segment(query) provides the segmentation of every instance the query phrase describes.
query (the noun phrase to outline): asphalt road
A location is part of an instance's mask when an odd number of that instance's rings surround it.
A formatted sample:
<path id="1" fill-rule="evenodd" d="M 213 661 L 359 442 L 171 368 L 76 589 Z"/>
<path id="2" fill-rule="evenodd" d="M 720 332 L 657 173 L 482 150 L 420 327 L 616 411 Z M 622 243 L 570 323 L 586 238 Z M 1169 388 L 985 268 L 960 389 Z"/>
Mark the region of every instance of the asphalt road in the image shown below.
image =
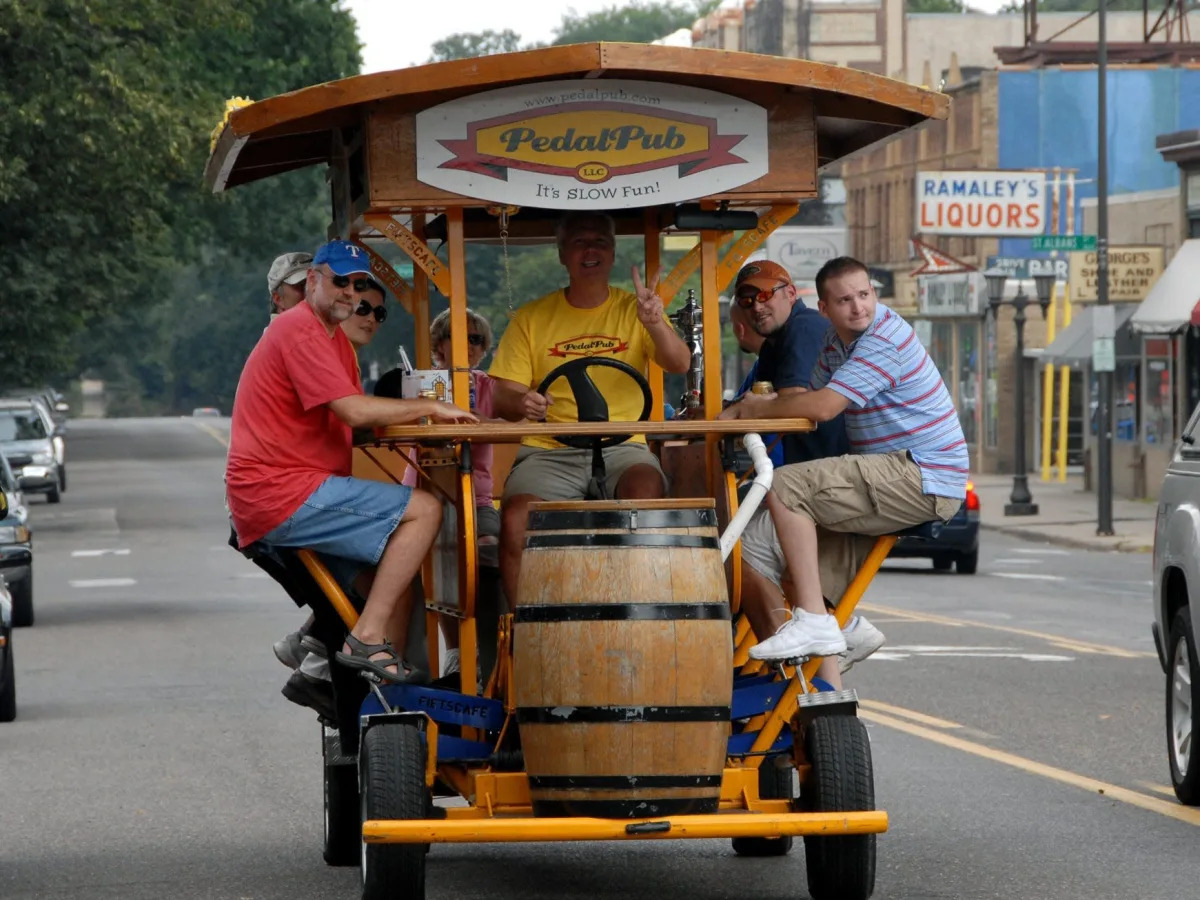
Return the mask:
<path id="1" fill-rule="evenodd" d="M 34 498 L 36 626 L 16 633 L 19 717 L 0 729 L 0 898 L 222 899 L 356 898 L 357 870 L 327 868 L 320 859 L 321 811 L 320 758 L 316 719 L 278 694 L 286 674 L 269 645 L 303 618 L 281 591 L 227 547 L 221 492 L 224 420 L 72 421 L 68 438 L 71 487 L 57 507 Z M 1162 722 L 1163 679 L 1150 642 L 1149 558 L 1068 550 L 985 535 L 979 575 L 934 574 L 924 562 L 894 563 L 872 586 L 866 612 L 888 635 L 887 647 L 851 673 L 872 738 L 879 805 L 890 813 L 891 830 L 879 840 L 878 899 L 946 898 L 1175 900 L 1200 896 L 1200 812 L 1178 806 L 1169 792 Z M 433 847 L 428 868 L 429 898 L 805 898 L 802 848 L 783 859 L 739 860 L 724 841 Z"/>

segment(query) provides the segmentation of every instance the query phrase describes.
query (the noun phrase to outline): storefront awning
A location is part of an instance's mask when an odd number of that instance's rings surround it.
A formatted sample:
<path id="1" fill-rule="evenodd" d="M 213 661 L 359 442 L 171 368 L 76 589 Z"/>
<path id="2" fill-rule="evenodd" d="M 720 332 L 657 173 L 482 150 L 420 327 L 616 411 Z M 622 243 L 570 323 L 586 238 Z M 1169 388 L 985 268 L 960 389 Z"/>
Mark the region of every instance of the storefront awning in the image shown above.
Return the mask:
<path id="1" fill-rule="evenodd" d="M 1131 327 L 1135 332 L 1165 334 L 1172 333 L 1188 325 L 1200 325 L 1200 312 L 1197 308 L 1200 303 L 1200 238 L 1185 241 L 1162 274 L 1152 287 L 1131 321 Z"/>
<path id="2" fill-rule="evenodd" d="M 1074 366 L 1090 360 L 1092 356 L 1094 335 L 1093 320 L 1094 305 L 1090 304 L 1077 309 L 1071 323 L 1043 352 L 1041 356 L 1042 362 Z M 1139 307 L 1136 303 L 1112 304 L 1115 328 L 1118 332 L 1131 318 Z"/>

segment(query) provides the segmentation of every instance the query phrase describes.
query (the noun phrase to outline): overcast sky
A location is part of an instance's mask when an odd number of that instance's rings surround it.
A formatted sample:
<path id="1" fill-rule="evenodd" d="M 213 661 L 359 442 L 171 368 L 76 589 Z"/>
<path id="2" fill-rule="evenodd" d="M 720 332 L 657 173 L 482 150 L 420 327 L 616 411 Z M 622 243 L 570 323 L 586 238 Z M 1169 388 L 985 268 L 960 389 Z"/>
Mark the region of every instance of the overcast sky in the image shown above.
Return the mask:
<path id="1" fill-rule="evenodd" d="M 548 42 L 567 8 L 584 15 L 613 6 L 627 5 L 626 0 L 504 0 L 440 0 L 434 3 L 424 3 L 419 0 L 342 0 L 358 22 L 359 38 L 363 45 L 363 73 L 389 70 L 427 62 L 433 42 L 458 32 L 500 31 L 507 28 L 516 32 L 524 42 Z M 989 11 L 999 8 L 1006 0 L 970 0 L 970 6 Z M 737 0 L 726 0 L 732 5 L 737 5 Z"/>

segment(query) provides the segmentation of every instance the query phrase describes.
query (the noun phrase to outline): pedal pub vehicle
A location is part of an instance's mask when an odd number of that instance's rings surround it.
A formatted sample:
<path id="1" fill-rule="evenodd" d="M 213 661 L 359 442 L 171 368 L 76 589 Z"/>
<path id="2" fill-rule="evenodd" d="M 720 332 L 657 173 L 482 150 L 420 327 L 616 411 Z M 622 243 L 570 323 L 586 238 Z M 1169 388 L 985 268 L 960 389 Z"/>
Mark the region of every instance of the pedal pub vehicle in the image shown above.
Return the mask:
<path id="1" fill-rule="evenodd" d="M 218 131 L 205 177 L 215 192 L 313 164 L 327 166 L 332 208 L 330 235 L 358 242 L 372 257 L 372 267 L 414 318 L 418 370 L 430 369 L 429 287 L 448 297 L 452 325 L 447 394 L 462 407 L 469 402 L 466 241 L 548 243 L 564 210 L 603 210 L 613 216 L 618 234 L 643 239 L 647 273 L 658 269 L 664 234 L 698 234 L 697 243 L 659 283 L 665 305 L 698 270 L 700 303 L 689 297 L 672 316 L 693 351 L 683 418 L 663 422 L 662 372 L 627 372 L 646 402 L 638 423 L 611 421 L 586 369 L 613 362 L 580 351 L 546 380 L 565 378 L 579 403 L 580 422 L 402 426 L 382 429 L 356 452 L 390 479 L 401 456 L 446 500 L 443 530 L 422 571 L 429 656 L 437 666 L 436 613 L 449 613 L 459 621 L 462 685 L 371 684 L 334 665 L 338 721 L 323 726 L 327 863 L 361 865 L 363 898 L 424 898 L 426 853 L 434 842 L 729 839 L 739 855 L 782 856 L 803 835 L 809 893 L 818 900 L 868 898 L 875 882 L 875 834 L 887 829 L 887 815 L 875 809 L 870 750 L 853 691 L 815 691 L 811 680 L 820 660 L 768 668 L 747 658 L 756 638 L 739 610 L 741 572 L 736 538 L 772 477 L 757 431 L 806 430 L 807 421 L 716 421 L 721 408 L 719 292 L 766 237 L 817 192 L 819 169 L 948 110 L 948 97 L 868 73 L 795 59 L 648 45 L 592 43 L 442 63 L 343 79 L 231 109 Z M 471 443 L 512 444 L 531 434 L 594 450 L 626 439 L 643 433 L 673 479 L 667 500 L 534 504 L 530 516 L 519 587 L 508 614 L 496 615 L 494 574 L 478 564 L 471 471 Z M 302 550 L 255 559 L 316 614 L 318 635 L 335 651 L 358 613 L 315 554 Z M 882 537 L 836 609 L 843 625 L 896 538 Z M 739 510 L 733 441 L 742 439 L 757 463 L 754 483 Z M 402 280 L 377 250 L 391 243 L 415 263 L 411 283 Z"/>

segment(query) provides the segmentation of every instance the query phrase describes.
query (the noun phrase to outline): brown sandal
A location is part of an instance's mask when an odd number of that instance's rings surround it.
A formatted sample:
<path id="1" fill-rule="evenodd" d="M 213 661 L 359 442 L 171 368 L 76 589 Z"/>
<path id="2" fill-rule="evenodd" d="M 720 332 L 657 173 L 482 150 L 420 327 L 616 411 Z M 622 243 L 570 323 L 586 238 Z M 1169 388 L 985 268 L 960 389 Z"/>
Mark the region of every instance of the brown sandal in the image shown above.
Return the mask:
<path id="1" fill-rule="evenodd" d="M 404 683 L 412 679 L 415 672 L 414 668 L 406 662 L 387 640 L 379 644 L 366 644 L 352 634 L 347 634 L 345 640 L 351 652 L 340 651 L 336 653 L 336 660 L 349 668 L 356 669 L 365 677 L 373 680 L 394 683 Z M 370 657 L 380 653 L 388 653 L 389 659 L 374 660 Z M 391 671 L 388 667 L 395 666 L 395 671 Z"/>

